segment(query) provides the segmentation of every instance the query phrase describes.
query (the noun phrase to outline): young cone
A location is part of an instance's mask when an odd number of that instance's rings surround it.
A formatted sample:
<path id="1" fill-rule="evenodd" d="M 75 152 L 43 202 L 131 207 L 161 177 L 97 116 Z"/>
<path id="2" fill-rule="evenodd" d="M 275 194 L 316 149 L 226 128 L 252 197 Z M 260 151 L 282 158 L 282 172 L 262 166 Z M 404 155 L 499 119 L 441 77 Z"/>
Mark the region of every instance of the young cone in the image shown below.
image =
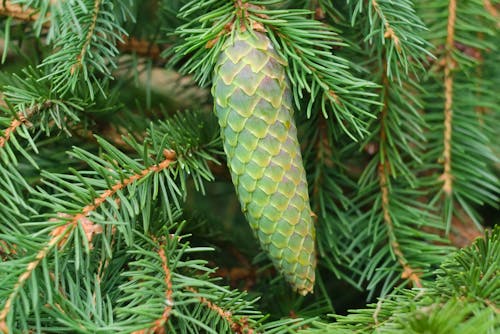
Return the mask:
<path id="1" fill-rule="evenodd" d="M 315 252 L 315 230 L 310 208 L 307 183 L 301 155 L 293 113 L 291 92 L 284 68 L 286 64 L 274 50 L 271 42 L 263 33 L 245 31 L 236 33 L 224 46 L 215 69 L 212 92 L 215 100 L 215 112 L 218 118 L 229 168 L 243 211 L 252 228 L 256 233 L 264 250 L 268 252 L 274 264 L 296 291 L 304 295 L 312 291 L 315 278 L 316 257 Z"/>

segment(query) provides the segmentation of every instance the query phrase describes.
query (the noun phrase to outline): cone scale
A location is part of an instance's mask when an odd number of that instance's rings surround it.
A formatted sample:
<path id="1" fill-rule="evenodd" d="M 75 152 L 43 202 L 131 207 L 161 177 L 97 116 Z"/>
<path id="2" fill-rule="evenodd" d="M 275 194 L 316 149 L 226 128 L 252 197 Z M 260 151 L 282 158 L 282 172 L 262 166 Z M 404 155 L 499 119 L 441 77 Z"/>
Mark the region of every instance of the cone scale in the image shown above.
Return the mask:
<path id="1" fill-rule="evenodd" d="M 215 111 L 219 122 L 229 169 L 243 212 L 259 240 L 262 248 L 268 253 L 275 266 L 296 291 L 304 295 L 312 291 L 315 278 L 316 257 L 315 252 L 315 230 L 310 208 L 307 183 L 298 141 L 296 125 L 293 116 L 292 95 L 285 71 L 286 64 L 275 51 L 270 40 L 262 32 L 237 32 L 223 47 L 218 61 L 215 67 L 212 91 L 215 103 Z"/>

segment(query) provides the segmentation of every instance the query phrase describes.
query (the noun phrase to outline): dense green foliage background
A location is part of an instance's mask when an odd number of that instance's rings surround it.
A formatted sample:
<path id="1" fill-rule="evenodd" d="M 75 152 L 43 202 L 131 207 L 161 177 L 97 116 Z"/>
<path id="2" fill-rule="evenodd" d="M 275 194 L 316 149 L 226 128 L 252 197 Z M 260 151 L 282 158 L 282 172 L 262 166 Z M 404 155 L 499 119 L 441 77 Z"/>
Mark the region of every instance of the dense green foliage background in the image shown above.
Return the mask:
<path id="1" fill-rule="evenodd" d="M 500 329 L 500 239 L 498 203 L 499 189 L 499 34 L 500 20 L 498 0 L 303 0 L 297 1 L 245 0 L 5 0 L 0 2 L 1 40 L 0 107 L 0 332 L 9 333 L 356 333 L 497 333 Z M 210 92 L 212 73 L 221 49 L 236 28 L 265 31 L 284 60 L 294 96 L 295 116 L 308 177 L 311 206 L 316 215 L 318 264 L 315 294 L 303 297 L 293 293 L 261 250 L 240 210 L 226 165 Z"/>

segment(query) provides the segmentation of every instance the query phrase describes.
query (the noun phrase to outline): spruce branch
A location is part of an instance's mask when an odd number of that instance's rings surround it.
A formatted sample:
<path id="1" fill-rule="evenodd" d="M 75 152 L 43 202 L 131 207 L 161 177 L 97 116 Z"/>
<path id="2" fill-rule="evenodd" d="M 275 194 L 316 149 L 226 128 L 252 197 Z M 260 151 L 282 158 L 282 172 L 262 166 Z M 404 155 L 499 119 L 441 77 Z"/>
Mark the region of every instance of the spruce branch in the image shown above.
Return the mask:
<path id="1" fill-rule="evenodd" d="M 126 35 L 123 35 L 117 44 L 118 50 L 122 53 L 133 53 L 143 57 L 149 58 L 154 60 L 158 60 L 162 51 L 160 50 L 160 46 L 153 42 L 144 39 L 140 39 Z M 11 1 L 7 0 L 4 5 L 0 3 L 0 15 L 11 17 L 16 20 L 30 22 L 39 20 L 39 14 L 35 9 L 28 7 L 24 7 L 20 5 L 11 3 Z M 50 15 L 46 14 L 44 24 L 43 22 L 43 27 L 50 28 Z M 72 66 L 78 67 L 82 66 L 81 61 L 84 57 L 80 55 L 76 57 L 80 60 L 80 64 L 76 63 Z M 87 39 L 88 44 L 92 38 L 90 30 Z M 86 53 L 88 48 L 81 50 L 82 53 Z M 96 21 L 94 21 L 94 30 Z"/>
<path id="2" fill-rule="evenodd" d="M 430 45 L 429 42 L 422 38 L 420 33 L 426 29 L 420 18 L 416 15 L 413 1 L 403 0 L 398 2 L 383 0 L 372 0 L 368 1 L 360 0 L 348 0 L 352 12 L 351 17 L 351 24 L 362 23 L 363 33 L 362 38 L 371 45 L 380 47 L 372 49 L 378 57 L 382 56 L 382 49 L 387 60 L 387 69 L 389 78 L 397 80 L 400 84 L 409 73 L 410 70 L 416 76 L 418 71 L 423 69 L 424 64 L 428 62 L 428 58 L 434 58 L 429 49 Z"/>
<path id="3" fill-rule="evenodd" d="M 135 222 L 136 216 L 141 212 L 146 232 L 149 227 L 150 219 L 155 212 L 151 201 L 158 199 L 158 189 L 161 189 L 162 217 L 174 218 L 171 206 L 181 208 L 178 198 L 186 195 L 186 176 L 191 175 L 197 189 L 202 190 L 202 181 L 212 178 L 206 162 L 216 160 L 210 155 L 218 151 L 213 149 L 220 141 L 214 140 L 215 134 L 201 119 L 197 113 L 187 113 L 173 118 L 150 129 L 144 146 L 131 139 L 126 140 L 144 160 L 143 164 L 128 157 L 108 143 L 99 138 L 98 141 L 104 151 L 103 158 L 95 156 L 88 152 L 75 148 L 73 155 L 87 162 L 94 172 L 89 174 L 76 172 L 72 175 L 64 175 L 42 172 L 46 185 L 54 189 L 59 196 L 39 186 L 32 201 L 52 211 L 40 216 L 51 218 L 38 223 L 33 222 L 28 224 L 41 228 L 34 235 L 45 235 L 48 231 L 48 239 L 29 245 L 26 256 L 12 262 L 19 261 L 17 276 L 10 275 L 3 278 L 5 284 L 12 284 L 12 289 L 4 289 L 5 303 L 0 313 L 0 323 L 3 329 L 11 327 L 12 321 L 18 321 L 11 316 L 13 306 L 25 292 L 26 284 L 34 275 L 37 268 L 42 264 L 44 270 L 50 254 L 56 254 L 70 248 L 70 253 L 75 254 L 76 270 L 84 260 L 80 258 L 82 244 L 90 255 L 95 247 L 93 240 L 96 235 L 102 235 L 101 243 L 109 232 L 105 232 L 104 227 L 110 221 L 124 221 Z M 118 223 L 114 229 L 124 236 L 128 243 L 132 244 L 130 227 Z M 31 302 L 35 310 L 39 296 L 34 295 Z M 133 195 L 127 198 L 124 193 L 127 189 Z M 192 140 L 185 142 L 186 135 L 191 136 Z M 52 287 L 48 285 L 47 292 L 50 296 Z M 26 312 L 20 305 L 17 312 Z M 71 248 L 71 240 L 75 241 L 75 247 Z M 180 187 L 175 183 L 180 180 Z M 136 214 L 132 206 L 137 208 Z"/>
<path id="4" fill-rule="evenodd" d="M 339 333 L 429 333 L 493 333 L 497 331 L 500 318 L 498 307 L 500 300 L 498 292 L 500 282 L 497 277 L 499 269 L 500 243 L 500 230 L 497 226 L 493 231 L 486 234 L 484 238 L 478 238 L 474 244 L 462 250 L 453 252 L 445 258 L 436 273 L 438 277 L 434 285 L 416 289 L 397 289 L 390 295 L 384 298 L 380 298 L 377 303 L 370 304 L 368 308 L 353 310 L 346 316 L 334 315 L 337 321 L 332 323 L 318 323 L 317 328 L 301 331 L 300 334 Z"/>
<path id="5" fill-rule="evenodd" d="M 321 263 L 339 278 L 346 280 L 352 285 L 357 286 L 357 282 L 353 279 L 353 275 L 347 275 L 344 269 L 349 267 L 349 259 L 346 255 L 345 249 L 349 247 L 352 238 L 353 228 L 350 214 L 347 211 L 351 202 L 349 197 L 357 185 L 347 175 L 347 165 L 346 161 L 351 153 L 350 149 L 343 149 L 333 140 L 336 136 L 334 119 L 326 119 L 319 113 L 306 120 L 306 114 L 300 117 L 298 123 L 303 125 L 304 131 L 303 152 L 310 188 L 311 208 L 315 214 L 317 225 L 318 251 L 321 257 Z"/>
<path id="6" fill-rule="evenodd" d="M 284 331 L 293 332 L 302 325 L 310 323 L 311 319 L 287 319 L 264 323 L 264 316 L 253 308 L 257 299 L 248 300 L 245 293 L 214 284 L 214 280 L 207 276 L 215 271 L 206 267 L 206 262 L 201 260 L 189 258 L 188 254 L 205 250 L 188 246 L 185 242 L 185 237 L 180 235 L 178 231 L 173 236 L 165 238 L 165 252 L 168 256 L 169 269 L 171 273 L 172 295 L 172 304 L 166 303 L 164 292 L 167 288 L 167 284 L 161 276 L 165 275 L 158 269 L 162 264 L 161 258 L 158 254 L 158 245 L 153 238 L 146 238 L 142 235 L 134 246 L 135 250 L 128 252 L 136 256 L 123 276 L 131 278 L 122 285 L 121 289 L 125 295 L 119 300 L 120 305 L 118 321 L 129 329 L 140 327 L 135 333 L 152 333 L 151 320 L 158 316 L 158 305 L 171 306 L 170 316 L 165 328 L 166 331 L 180 328 L 186 331 L 201 331 L 214 334 L 221 333 L 277 333 Z M 146 324 L 151 327 L 145 328 L 140 324 Z M 151 245 L 156 250 L 151 252 Z M 161 328 L 156 332 L 162 332 Z"/>
<path id="7" fill-rule="evenodd" d="M 447 234 L 450 230 L 454 218 L 464 221 L 471 219 L 480 230 L 481 227 L 477 212 L 477 207 L 487 204 L 494 206 L 500 192 L 499 180 L 492 170 L 497 159 L 492 151 L 490 143 L 493 139 L 492 130 L 484 124 L 490 122 L 477 115 L 478 110 L 484 107 L 495 109 L 496 98 L 482 87 L 488 87 L 489 77 L 470 80 L 471 76 L 477 75 L 483 61 L 482 54 L 494 49 L 495 21 L 486 10 L 482 1 L 466 3 L 452 1 L 438 3 L 436 9 L 421 8 L 422 16 L 428 23 L 430 30 L 428 35 L 437 46 L 436 53 L 439 59 L 429 71 L 429 77 L 426 82 L 426 102 L 430 102 L 425 116 L 433 130 L 427 134 L 428 139 L 427 152 L 424 159 L 432 168 L 436 168 L 436 161 L 440 166 L 436 169 L 435 183 L 431 185 L 435 192 L 431 203 L 437 204 L 442 214 Z M 446 35 L 440 35 L 433 32 L 443 29 L 442 20 L 436 10 L 447 12 Z M 491 115 L 484 115 L 485 119 L 490 119 Z M 438 100 L 441 105 L 441 110 L 437 106 Z M 474 13 L 473 17 L 466 13 Z"/>
<path id="8" fill-rule="evenodd" d="M 86 54 L 88 50 L 93 37 L 96 26 L 101 4 L 101 0 L 95 0 L 89 27 L 79 54 L 76 56 L 76 61 L 69 70 L 72 75 L 79 69 L 83 66 L 82 61 Z"/>
<path id="9" fill-rule="evenodd" d="M 385 32 L 383 33 L 383 37 L 392 40 L 397 51 L 397 52 L 401 52 L 400 38 L 398 37 L 391 26 L 389 22 L 386 18 L 383 12 L 380 7 L 379 3 L 375 0 L 371 0 L 371 5 L 378 16 L 383 23 L 385 28 Z"/>
<path id="10" fill-rule="evenodd" d="M 82 81 L 86 83 L 92 101 L 95 96 L 95 87 L 100 93 L 104 93 L 101 81 L 98 76 L 102 75 L 108 79 L 112 78 L 111 69 L 116 67 L 115 59 L 119 52 L 117 46 L 118 42 L 122 42 L 122 36 L 127 34 L 123 27 L 123 23 L 128 20 L 130 15 L 127 9 L 130 0 L 119 1 L 114 5 L 108 0 L 86 0 L 81 2 L 81 6 L 74 6 L 70 3 L 62 2 L 52 6 L 49 40 L 54 42 L 55 52 L 44 59 L 40 67 L 45 69 L 46 73 L 43 79 L 52 81 L 54 85 L 54 91 L 63 96 L 69 92 L 74 92 L 78 83 Z M 116 12 L 116 20 L 107 21 L 107 17 L 114 16 Z"/>
<path id="11" fill-rule="evenodd" d="M 169 167 L 172 162 L 175 161 L 175 153 L 172 151 L 164 150 L 165 159 L 157 165 L 154 165 L 115 184 L 109 189 L 102 193 L 89 204 L 82 208 L 80 212 L 76 214 L 70 215 L 66 213 L 58 213 L 64 223 L 54 228 L 50 233 L 50 239 L 42 249 L 36 254 L 35 259 L 28 264 L 25 270 L 18 278 L 14 286 L 3 307 L 0 311 L 0 330 L 5 333 L 9 333 L 9 328 L 6 321 L 14 301 L 18 296 L 22 288 L 33 272 L 55 247 L 64 248 L 70 239 L 69 237 L 79 225 L 86 231 L 95 230 L 92 222 L 87 217 L 101 206 L 105 201 L 113 196 L 118 192 L 147 176 L 151 173 L 158 173 Z"/>
<path id="12" fill-rule="evenodd" d="M 369 65 L 376 71 L 375 80 L 380 86 L 380 106 L 372 112 L 379 115 L 377 119 L 371 122 L 370 131 L 362 146 L 371 156 L 369 161 L 358 181 L 358 194 L 355 198 L 357 204 L 353 210 L 359 225 L 353 233 L 356 237 L 347 250 L 351 260 L 351 264 L 360 270 L 360 284 L 364 279 L 369 282 L 368 290 L 382 287 L 382 295 L 388 293 L 392 287 L 400 284 L 400 278 L 416 287 L 424 286 L 423 278 L 430 275 L 425 269 L 439 263 L 445 249 L 432 244 L 432 240 L 439 240 L 439 236 L 420 232 L 422 226 L 433 229 L 439 226 L 437 220 L 430 211 L 428 205 L 418 202 L 425 192 L 418 190 L 419 183 L 418 172 L 425 140 L 423 129 L 425 125 L 420 110 L 423 104 L 419 96 L 421 89 L 418 79 L 429 52 L 426 48 L 429 44 L 419 33 L 424 30 L 423 24 L 415 13 L 412 3 L 406 1 L 395 3 L 384 1 L 359 1 L 352 8 L 352 22 L 359 22 L 367 33 L 365 40 L 366 55 L 372 61 Z M 416 249 L 421 247 L 428 257 L 424 260 Z M 406 54 L 411 54 L 413 61 L 408 60 Z M 363 248 L 370 243 L 369 249 Z"/>
<path id="13" fill-rule="evenodd" d="M 387 151 L 387 147 L 391 145 L 389 144 L 386 131 L 391 127 L 387 123 L 389 122 L 388 117 L 388 110 L 390 102 L 389 98 L 390 90 L 390 84 L 387 72 L 384 67 L 382 74 L 383 106 L 380 115 L 380 132 L 379 147 L 381 156 L 379 161 L 378 170 L 379 185 L 381 192 L 381 202 L 383 219 L 387 227 L 387 232 L 390 245 L 392 250 L 403 270 L 402 276 L 403 280 L 407 278 L 412 282 L 415 287 L 421 288 L 422 284 L 419 277 L 418 271 L 411 266 L 403 253 L 400 245 L 396 237 L 395 228 L 391 215 L 390 198 L 390 186 L 388 176 L 391 172 L 391 158 Z"/>
<path id="14" fill-rule="evenodd" d="M 255 330 L 248 324 L 248 317 L 242 317 L 239 319 L 234 319 L 231 312 L 210 301 L 210 300 L 200 295 L 199 291 L 194 288 L 188 286 L 185 289 L 190 292 L 197 296 L 197 297 L 204 306 L 215 312 L 223 319 L 228 323 L 232 331 L 237 334 L 243 333 L 254 334 Z"/>

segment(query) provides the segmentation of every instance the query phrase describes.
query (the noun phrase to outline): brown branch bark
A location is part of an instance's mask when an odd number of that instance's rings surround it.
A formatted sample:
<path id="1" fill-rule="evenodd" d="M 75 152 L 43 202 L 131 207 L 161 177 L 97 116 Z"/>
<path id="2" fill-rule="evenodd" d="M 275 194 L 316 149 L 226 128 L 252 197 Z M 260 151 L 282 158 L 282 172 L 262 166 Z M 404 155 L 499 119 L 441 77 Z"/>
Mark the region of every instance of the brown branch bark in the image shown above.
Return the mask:
<path id="1" fill-rule="evenodd" d="M 162 268 L 164 272 L 164 281 L 166 286 L 165 295 L 165 303 L 166 305 L 162 313 L 161 317 L 154 321 L 151 327 L 133 332 L 133 334 L 166 334 L 165 326 L 169 318 L 174 304 L 172 296 L 173 292 L 171 277 L 171 272 L 168 265 L 168 259 L 164 249 L 164 244 L 159 242 L 158 247 L 158 254 L 161 260 Z"/>
<path id="2" fill-rule="evenodd" d="M 20 291 L 33 272 L 54 247 L 63 247 L 68 239 L 69 234 L 80 224 L 86 223 L 82 226 L 86 232 L 96 226 L 89 221 L 88 217 L 90 213 L 96 210 L 109 198 L 113 196 L 119 191 L 145 177 L 151 173 L 157 173 L 169 167 L 175 161 L 176 156 L 174 151 L 165 150 L 164 155 L 166 159 L 156 165 L 151 166 L 140 173 L 135 174 L 117 183 L 94 199 L 92 203 L 85 206 L 79 213 L 73 215 L 59 214 L 67 223 L 56 228 L 50 233 L 51 238 L 45 246 L 37 254 L 34 260 L 29 263 L 24 271 L 19 277 L 12 291 L 0 312 L 0 332 L 5 333 L 9 333 L 9 327 L 7 326 L 6 319 L 12 307 L 13 302 Z"/>
<path id="3" fill-rule="evenodd" d="M 439 177 L 443 182 L 442 189 L 447 196 L 451 196 L 453 188 L 452 161 L 452 133 L 453 103 L 453 70 L 455 66 L 455 61 L 453 57 L 454 41 L 456 14 L 456 0 L 450 0 L 448 9 L 449 13 L 447 27 L 447 37 L 445 46 L 444 73 L 445 98 L 444 115 L 444 138 L 443 143 L 444 147 L 443 152 L 443 174 Z"/>
<path id="4" fill-rule="evenodd" d="M 25 21 L 34 21 L 38 20 L 39 16 L 36 12 L 29 8 L 24 8 L 17 4 L 12 4 L 10 0 L 2 1 L 0 3 L 0 15 L 4 16 L 8 16 L 18 20 Z"/>

